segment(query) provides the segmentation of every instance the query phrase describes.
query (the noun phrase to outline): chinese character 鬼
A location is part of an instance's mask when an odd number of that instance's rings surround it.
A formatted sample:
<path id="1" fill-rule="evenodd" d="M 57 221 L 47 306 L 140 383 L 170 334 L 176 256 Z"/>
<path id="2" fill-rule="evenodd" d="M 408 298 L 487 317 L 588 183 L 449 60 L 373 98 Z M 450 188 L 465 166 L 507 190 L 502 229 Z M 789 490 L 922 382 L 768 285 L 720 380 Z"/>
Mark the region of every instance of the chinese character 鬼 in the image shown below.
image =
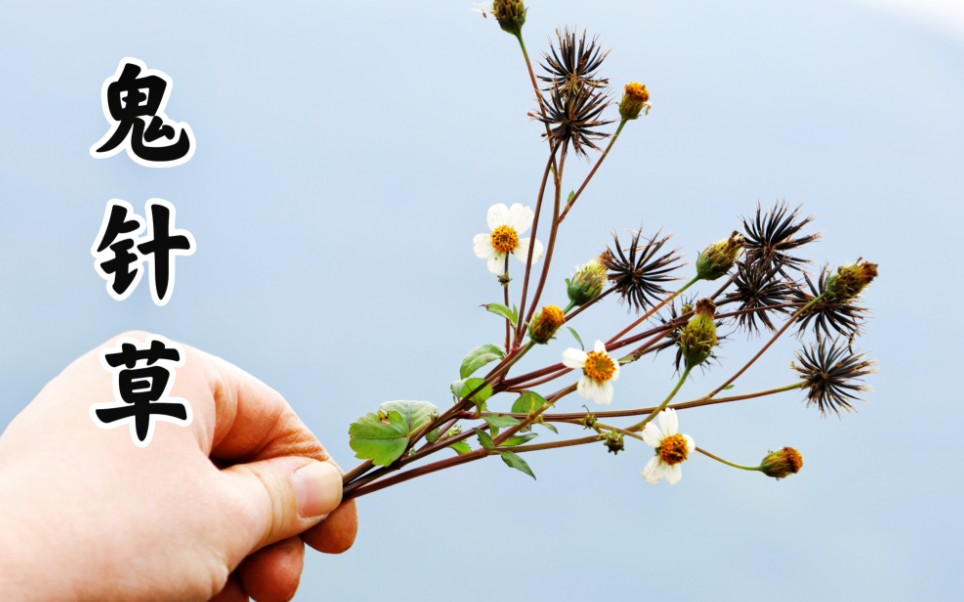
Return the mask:
<path id="1" fill-rule="evenodd" d="M 107 291 L 115 300 L 122 301 L 130 295 L 140 280 L 144 261 L 149 260 L 151 274 L 150 289 L 155 305 L 162 306 L 168 302 L 173 292 L 175 277 L 174 257 L 192 255 L 196 248 L 194 237 L 189 231 L 175 228 L 175 206 L 164 199 L 151 199 L 146 204 L 146 218 L 147 234 L 142 237 L 137 237 L 145 227 L 144 219 L 134 213 L 132 206 L 124 200 L 112 199 L 108 203 L 97 239 L 91 249 L 97 273 L 107 281 Z"/>
<path id="2" fill-rule="evenodd" d="M 89 150 L 93 158 L 109 158 L 125 149 L 131 159 L 141 165 L 149 167 L 173 167 L 187 162 L 194 154 L 195 142 L 192 130 L 187 123 L 173 121 L 164 113 L 173 82 L 166 73 L 153 69 L 148 69 L 142 61 L 132 58 L 123 58 L 113 76 L 105 81 L 102 87 L 102 105 L 105 116 L 112 125 L 111 130 Z"/>
<path id="3" fill-rule="evenodd" d="M 192 422 L 191 406 L 186 399 L 166 397 L 173 384 L 173 369 L 184 364 L 181 350 L 168 342 L 164 337 L 152 336 L 140 347 L 131 339 L 120 339 L 117 347 L 106 349 L 100 356 L 102 366 L 114 375 L 113 384 L 115 402 L 93 404 L 90 411 L 95 424 L 106 429 L 129 424 L 133 441 L 139 447 L 146 447 L 153 438 L 155 419 L 186 426 Z"/>

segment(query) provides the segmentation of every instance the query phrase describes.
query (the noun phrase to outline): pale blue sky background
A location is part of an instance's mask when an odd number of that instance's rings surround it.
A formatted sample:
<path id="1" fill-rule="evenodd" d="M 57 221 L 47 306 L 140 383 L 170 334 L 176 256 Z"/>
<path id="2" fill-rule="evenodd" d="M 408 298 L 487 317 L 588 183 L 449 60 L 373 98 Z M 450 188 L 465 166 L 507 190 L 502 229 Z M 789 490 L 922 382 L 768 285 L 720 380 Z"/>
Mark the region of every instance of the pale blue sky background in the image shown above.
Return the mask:
<path id="1" fill-rule="evenodd" d="M 681 425 L 699 444 L 737 462 L 754 463 L 770 449 L 792 444 L 806 455 L 804 472 L 781 483 L 695 457 L 678 486 L 649 486 L 638 476 L 652 449 L 637 444 L 615 458 L 596 446 L 531 457 L 537 483 L 493 460 L 404 484 L 360 500 L 361 529 L 355 549 L 338 558 L 310 552 L 299 600 L 371 599 L 390 592 L 399 601 L 451 596 L 467 601 L 618 598 L 696 600 L 951 600 L 962 594 L 961 439 L 959 280 L 964 144 L 964 39 L 950 19 L 942 27 L 843 1 L 782 2 L 532 2 L 526 30 L 530 50 L 541 51 L 557 25 L 587 27 L 612 51 L 605 71 L 617 86 L 634 79 L 649 84 L 655 108 L 649 117 L 630 126 L 564 229 L 548 300 L 562 301 L 562 280 L 573 266 L 600 252 L 612 229 L 665 227 L 691 258 L 706 244 L 727 235 L 758 201 L 802 203 L 825 236 L 811 251 L 818 263 L 840 264 L 863 256 L 880 264 L 880 278 L 865 297 L 875 316 L 857 346 L 881 362 L 859 415 L 822 418 L 795 394 L 682 414 Z M 0 203 L 4 235 L 0 237 L 0 425 L 4 425 L 70 360 L 123 329 L 146 328 L 226 357 L 281 390 L 344 467 L 355 465 L 346 439 L 349 422 L 387 399 L 412 398 L 448 403 L 447 389 L 466 350 L 498 339 L 500 324 L 476 307 L 501 295 L 470 244 L 492 202 L 533 202 L 545 153 L 538 126 L 525 116 L 535 104 L 515 41 L 461 2 L 402 3 L 104 2 L 7 2 L 0 24 Z M 178 261 L 175 295 L 164 309 L 152 305 L 146 283 L 122 304 L 109 298 L 88 254 L 108 199 L 123 198 L 140 210 L 154 196 L 176 204 L 179 226 L 194 232 L 199 251 Z M 123 56 L 134 56 L 174 78 L 168 115 L 191 124 L 199 145 L 190 163 L 170 170 L 147 170 L 123 156 L 97 162 L 86 150 L 106 132 L 99 96 L 101 84 Z M 626 371 L 616 390 L 615 408 L 658 401 L 672 384 L 668 355 Z M 791 339 L 746 375 L 735 390 L 748 391 L 790 383 Z M 627 316 L 612 303 L 578 326 L 585 338 L 606 338 Z M 680 396 L 698 396 L 729 375 L 718 369 L 692 379 Z M 735 343 L 720 351 L 730 366 L 753 351 Z M 540 361 L 555 361 L 567 342 L 560 341 Z"/>

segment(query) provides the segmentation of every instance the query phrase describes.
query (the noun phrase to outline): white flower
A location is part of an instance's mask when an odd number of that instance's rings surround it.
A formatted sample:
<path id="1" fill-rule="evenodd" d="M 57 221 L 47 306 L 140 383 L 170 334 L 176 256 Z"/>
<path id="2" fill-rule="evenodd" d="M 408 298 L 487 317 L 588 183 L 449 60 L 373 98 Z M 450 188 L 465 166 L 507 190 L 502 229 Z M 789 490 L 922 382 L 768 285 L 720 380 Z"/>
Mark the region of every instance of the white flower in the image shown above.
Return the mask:
<path id="1" fill-rule="evenodd" d="M 597 340 L 593 351 L 588 353 L 579 349 L 569 348 L 564 351 L 562 357 L 562 363 L 567 367 L 575 369 L 582 368 L 584 375 L 577 384 L 577 391 L 582 397 L 593 400 L 602 405 L 610 405 L 613 397 L 613 388 L 612 383 L 618 379 L 620 370 L 619 363 L 612 358 L 607 352 L 604 344 Z"/>
<path id="2" fill-rule="evenodd" d="M 532 226 L 534 214 L 531 209 L 517 203 L 508 208 L 503 202 L 490 206 L 487 215 L 487 225 L 493 231 L 489 234 L 476 234 L 473 240 L 475 255 L 486 260 L 489 271 L 495 274 L 502 274 L 505 270 L 505 259 L 508 253 L 513 253 L 522 263 L 526 262 L 530 244 L 530 237 L 520 238 L 520 234 Z M 538 261 L 543 255 L 543 244 L 536 239 L 533 250 L 533 262 Z"/>
<path id="3" fill-rule="evenodd" d="M 652 484 L 657 484 L 664 476 L 671 485 L 675 485 L 681 478 L 681 464 L 696 447 L 691 436 L 678 433 L 678 418 L 674 409 L 665 409 L 657 417 L 659 428 L 652 422 L 647 423 L 641 435 L 646 443 L 656 448 L 656 455 L 651 459 L 642 472 L 643 479 Z"/>

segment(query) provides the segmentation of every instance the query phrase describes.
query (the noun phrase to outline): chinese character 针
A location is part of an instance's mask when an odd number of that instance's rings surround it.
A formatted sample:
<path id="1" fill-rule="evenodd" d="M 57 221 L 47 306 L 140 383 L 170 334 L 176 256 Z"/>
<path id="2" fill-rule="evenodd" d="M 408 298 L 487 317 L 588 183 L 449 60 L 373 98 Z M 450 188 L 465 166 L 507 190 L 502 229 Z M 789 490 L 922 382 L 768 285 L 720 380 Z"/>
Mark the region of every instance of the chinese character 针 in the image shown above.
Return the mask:
<path id="1" fill-rule="evenodd" d="M 130 295 L 141 279 L 144 260 L 149 261 L 151 275 L 150 288 L 155 305 L 163 306 L 168 302 L 173 292 L 175 277 L 175 255 L 192 255 L 196 248 L 194 237 L 189 231 L 175 228 L 175 207 L 164 199 L 150 199 L 146 205 L 146 236 L 137 237 L 145 227 L 145 220 L 134 213 L 132 206 L 124 200 L 112 199 L 108 203 L 97 239 L 91 249 L 97 273 L 107 281 L 107 291 L 115 300 L 122 301 Z"/>

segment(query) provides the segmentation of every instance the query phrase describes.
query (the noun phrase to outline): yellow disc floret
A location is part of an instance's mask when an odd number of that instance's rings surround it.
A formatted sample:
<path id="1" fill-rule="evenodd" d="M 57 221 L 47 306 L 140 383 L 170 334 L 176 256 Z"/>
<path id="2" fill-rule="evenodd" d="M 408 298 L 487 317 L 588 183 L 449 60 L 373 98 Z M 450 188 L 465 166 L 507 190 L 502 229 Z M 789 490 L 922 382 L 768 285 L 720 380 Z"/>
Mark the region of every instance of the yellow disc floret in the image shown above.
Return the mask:
<path id="1" fill-rule="evenodd" d="M 616 370 L 616 366 L 613 360 L 606 353 L 594 351 L 588 353 L 584 367 L 584 372 L 588 378 L 600 384 L 609 381 L 613 376 Z"/>
<path id="2" fill-rule="evenodd" d="M 491 243 L 493 248 L 500 253 L 511 253 L 519 246 L 519 238 L 515 229 L 507 225 L 503 225 L 496 228 L 491 234 Z"/>
<path id="3" fill-rule="evenodd" d="M 686 460 L 688 455 L 688 448 L 686 438 L 681 434 L 674 434 L 663 439 L 657 451 L 661 459 L 665 464 L 670 465 L 678 464 Z"/>

